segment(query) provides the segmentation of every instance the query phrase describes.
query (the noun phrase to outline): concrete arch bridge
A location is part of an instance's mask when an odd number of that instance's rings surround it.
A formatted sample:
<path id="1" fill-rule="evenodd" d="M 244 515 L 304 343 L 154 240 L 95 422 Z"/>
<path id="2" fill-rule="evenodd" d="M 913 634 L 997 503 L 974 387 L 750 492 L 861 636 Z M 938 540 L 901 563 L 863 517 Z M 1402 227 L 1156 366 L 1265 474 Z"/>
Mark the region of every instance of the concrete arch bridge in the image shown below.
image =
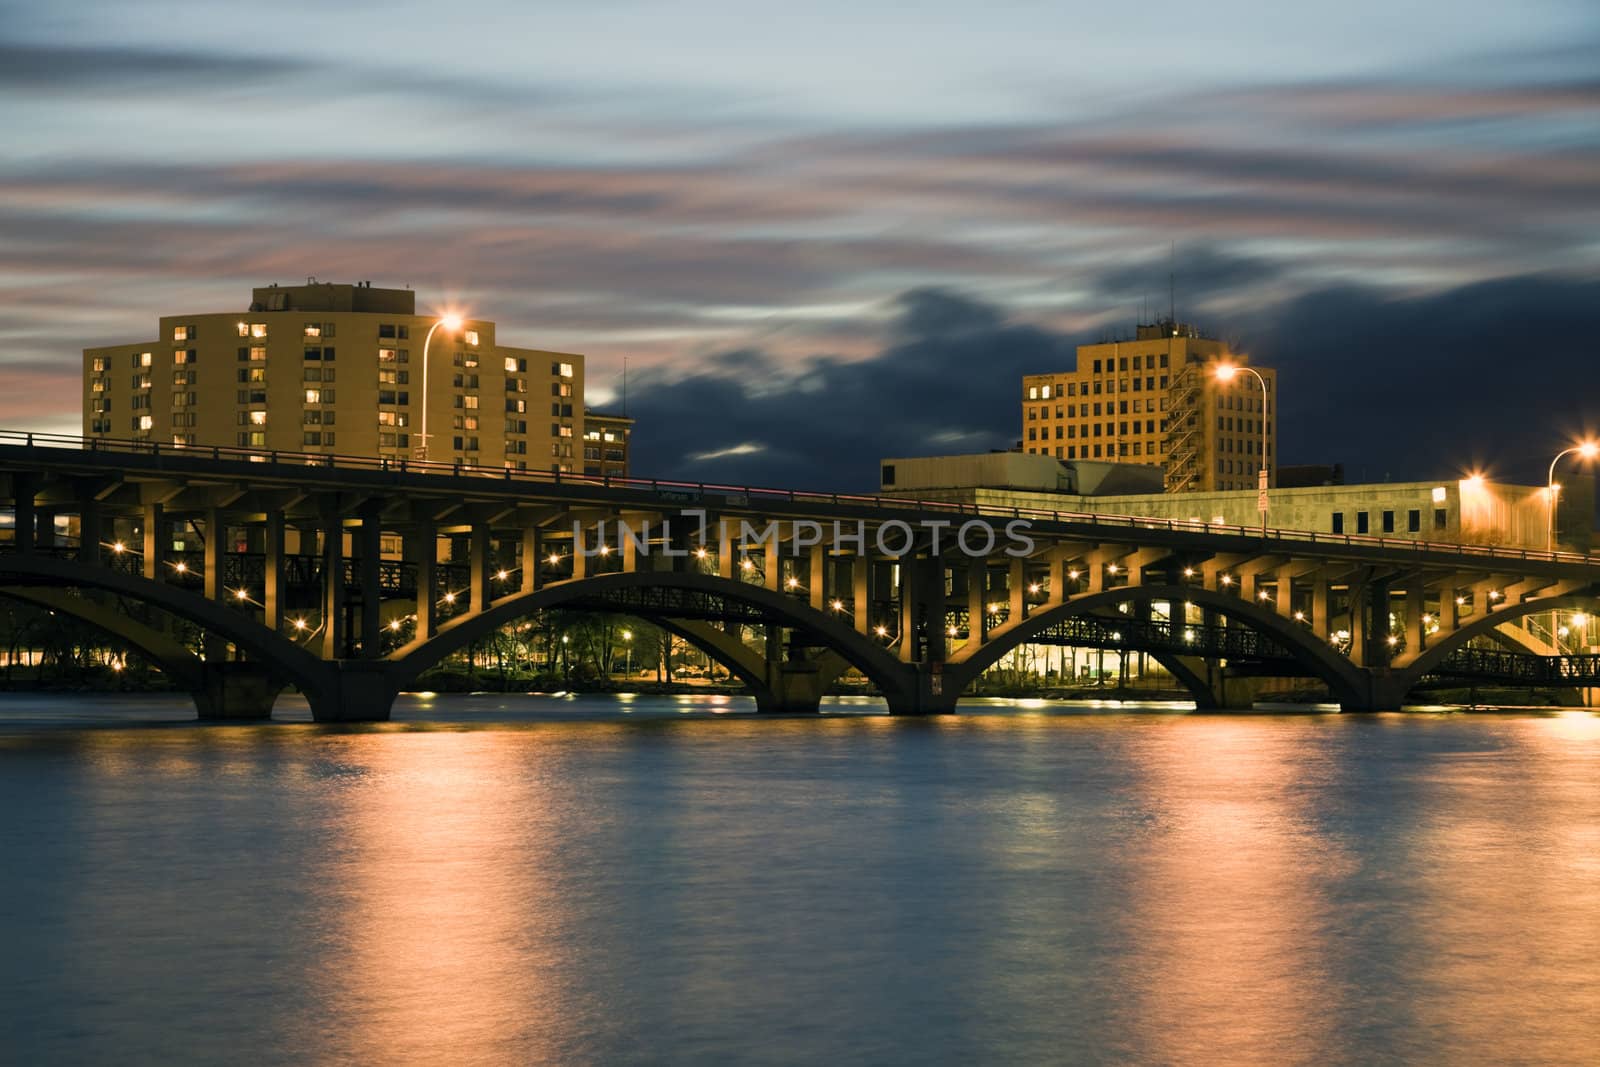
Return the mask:
<path id="1" fill-rule="evenodd" d="M 1021 646 L 1049 644 L 1148 652 L 1209 708 L 1248 698 L 1239 678 L 1311 678 L 1347 711 L 1396 709 L 1413 689 L 1445 679 L 1579 687 L 1597 684 L 1597 657 L 1554 648 L 1523 620 L 1600 611 L 1600 559 L 1581 555 L 1136 518 L 645 480 L 599 481 L 536 472 L 121 442 L 111 444 L 0 433 L 0 515 L 11 515 L 11 539 L 0 543 L 0 593 L 63 612 L 119 636 L 191 692 L 205 717 L 265 717 L 282 687 L 300 688 L 319 722 L 385 720 L 394 698 L 428 667 L 541 609 L 620 612 L 654 622 L 703 650 L 749 687 L 761 711 L 812 712 L 833 679 L 852 667 L 870 680 L 895 714 L 950 713 L 981 673 Z M 179 619 L 206 635 L 197 652 L 160 620 Z"/>

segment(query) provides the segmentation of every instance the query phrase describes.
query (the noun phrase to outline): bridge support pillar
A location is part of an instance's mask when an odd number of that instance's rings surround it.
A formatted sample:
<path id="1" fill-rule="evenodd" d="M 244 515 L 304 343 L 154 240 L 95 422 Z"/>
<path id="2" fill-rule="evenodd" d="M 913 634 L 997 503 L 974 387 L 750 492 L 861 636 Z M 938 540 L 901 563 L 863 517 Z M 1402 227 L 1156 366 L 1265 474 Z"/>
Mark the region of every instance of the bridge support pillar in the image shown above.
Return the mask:
<path id="1" fill-rule="evenodd" d="M 345 660 L 332 664 L 331 682 L 318 691 L 306 694 L 315 721 L 320 723 L 341 722 L 388 722 L 397 689 L 389 665 L 381 661 Z"/>
<path id="2" fill-rule="evenodd" d="M 31 473 L 19 472 L 12 475 L 12 502 L 14 507 L 13 546 L 16 552 L 25 554 L 33 552 L 36 546 L 36 533 L 35 498 L 37 491 L 37 477 Z"/>
<path id="3" fill-rule="evenodd" d="M 766 692 L 757 692 L 757 711 L 765 713 L 794 714 L 814 714 L 819 711 L 823 688 L 822 675 L 816 663 L 809 661 L 786 661 L 769 659 L 767 663 Z"/>
<path id="4" fill-rule="evenodd" d="M 943 673 L 943 664 L 921 663 L 911 665 L 902 685 L 892 686 L 886 682 L 881 685 L 891 715 L 925 715 L 954 713 L 959 693 L 951 691 L 954 687 Z"/>
<path id="5" fill-rule="evenodd" d="M 201 720 L 251 721 L 270 719 L 271 708 L 284 685 L 264 665 L 248 662 L 206 662 L 203 669 L 202 688 L 192 694 Z"/>
<path id="6" fill-rule="evenodd" d="M 1365 685 L 1364 692 L 1352 698 L 1340 701 L 1341 712 L 1369 712 L 1396 711 L 1401 709 L 1409 687 L 1401 673 L 1387 668 L 1369 668 L 1363 672 Z"/>

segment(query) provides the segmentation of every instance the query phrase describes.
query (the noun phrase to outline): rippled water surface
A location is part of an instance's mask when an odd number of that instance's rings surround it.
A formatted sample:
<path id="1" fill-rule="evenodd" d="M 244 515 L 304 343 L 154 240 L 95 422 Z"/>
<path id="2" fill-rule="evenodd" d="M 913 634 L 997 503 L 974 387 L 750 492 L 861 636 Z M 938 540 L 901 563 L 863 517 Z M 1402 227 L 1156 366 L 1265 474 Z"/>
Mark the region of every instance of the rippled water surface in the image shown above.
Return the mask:
<path id="1" fill-rule="evenodd" d="M 22 1063 L 1109 1063 L 1144 1064 L 1595 1063 L 1600 1047 L 1600 718 L 1592 713 L 1202 716 L 1152 708 L 1117 711 L 994 705 L 931 721 L 892 720 L 861 704 L 818 719 L 756 719 L 738 699 L 405 698 L 393 724 L 336 729 L 301 723 L 199 727 L 177 701 L 7 697 L 0 708 L 0 1059 Z"/>

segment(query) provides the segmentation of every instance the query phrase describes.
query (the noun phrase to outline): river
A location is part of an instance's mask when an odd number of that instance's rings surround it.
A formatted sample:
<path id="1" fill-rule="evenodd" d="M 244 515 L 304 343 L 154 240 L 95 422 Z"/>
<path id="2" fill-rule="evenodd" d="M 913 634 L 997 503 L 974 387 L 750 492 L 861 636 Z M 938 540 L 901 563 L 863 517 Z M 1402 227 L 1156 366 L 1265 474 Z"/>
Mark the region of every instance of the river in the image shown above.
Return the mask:
<path id="1" fill-rule="evenodd" d="M 903 721 L 847 701 L 820 718 L 757 719 L 740 698 L 403 697 L 390 724 L 336 728 L 300 722 L 200 726 L 176 699 L 6 696 L 0 706 L 0 1058 L 13 1063 L 616 1064 L 620 1063 L 1591 1064 L 1600 1048 L 1600 716 L 1587 711 L 1345 716 L 1330 713 L 1199 715 L 1168 708 L 980 702 L 959 716 Z"/>

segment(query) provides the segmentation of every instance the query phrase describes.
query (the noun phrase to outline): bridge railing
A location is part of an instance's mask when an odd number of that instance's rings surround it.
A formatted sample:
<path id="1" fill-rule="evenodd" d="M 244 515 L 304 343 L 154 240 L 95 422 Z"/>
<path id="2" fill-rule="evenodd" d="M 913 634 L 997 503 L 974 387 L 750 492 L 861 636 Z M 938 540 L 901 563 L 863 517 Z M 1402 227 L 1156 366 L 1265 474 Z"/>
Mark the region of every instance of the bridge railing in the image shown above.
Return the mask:
<path id="1" fill-rule="evenodd" d="M 225 446 L 180 445 L 131 438 L 88 438 L 72 435 L 0 430 L 0 445 L 222 460 L 299 467 L 489 478 L 522 483 L 595 486 L 652 492 L 666 503 L 747 506 L 759 501 L 811 504 L 821 507 L 846 505 L 904 512 L 911 510 L 977 518 L 998 518 L 1181 533 L 1221 534 L 1261 540 L 1261 527 L 1180 519 L 1021 507 L 1006 507 L 883 495 L 824 492 L 650 478 L 565 474 L 558 472 L 390 457 L 321 453 L 299 453 Z M 1270 527 L 1265 538 L 1289 544 L 1371 547 L 1414 554 L 1445 552 L 1491 559 L 1600 565 L 1600 556 L 1573 552 Z"/>

